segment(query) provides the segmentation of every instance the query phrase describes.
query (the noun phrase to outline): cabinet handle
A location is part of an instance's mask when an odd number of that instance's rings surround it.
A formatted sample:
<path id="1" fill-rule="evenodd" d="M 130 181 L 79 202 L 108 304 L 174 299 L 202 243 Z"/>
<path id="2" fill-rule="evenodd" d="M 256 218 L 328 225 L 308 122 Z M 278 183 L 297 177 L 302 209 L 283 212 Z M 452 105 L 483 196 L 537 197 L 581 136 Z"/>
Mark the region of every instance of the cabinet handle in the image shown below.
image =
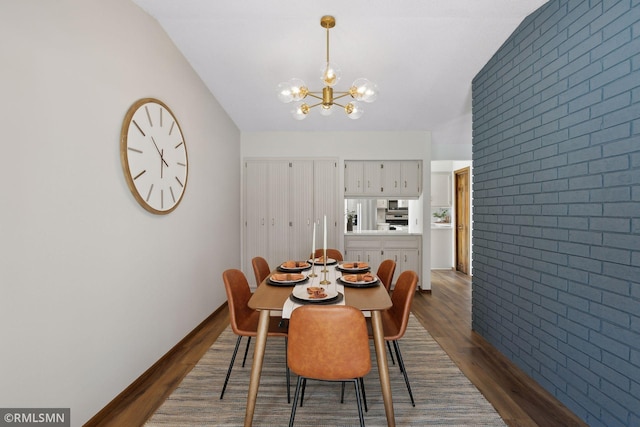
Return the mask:
<path id="1" fill-rule="evenodd" d="M 264 218 L 262 218 L 261 221 L 261 225 L 264 226 L 265 224 Z"/>
<path id="2" fill-rule="evenodd" d="M 405 253 L 404 257 L 404 261 L 406 264 L 407 260 L 407 256 Z"/>
<path id="3" fill-rule="evenodd" d="M 276 219 L 272 218 L 272 226 L 276 225 L 275 224 L 275 220 Z"/>
<path id="4" fill-rule="evenodd" d="M 370 256 L 368 253 L 367 258 L 367 262 L 370 262 Z"/>
<path id="5" fill-rule="evenodd" d="M 407 188 L 407 182 L 405 179 L 404 184 L 404 188 Z"/>
<path id="6" fill-rule="evenodd" d="M 394 188 L 397 188 L 398 187 L 398 183 L 396 179 L 394 182 Z"/>
<path id="7" fill-rule="evenodd" d="M 370 188 L 370 180 L 367 180 L 367 188 Z"/>
<path id="8" fill-rule="evenodd" d="M 360 180 L 358 180 L 357 183 L 357 188 L 360 188 L 361 184 Z"/>

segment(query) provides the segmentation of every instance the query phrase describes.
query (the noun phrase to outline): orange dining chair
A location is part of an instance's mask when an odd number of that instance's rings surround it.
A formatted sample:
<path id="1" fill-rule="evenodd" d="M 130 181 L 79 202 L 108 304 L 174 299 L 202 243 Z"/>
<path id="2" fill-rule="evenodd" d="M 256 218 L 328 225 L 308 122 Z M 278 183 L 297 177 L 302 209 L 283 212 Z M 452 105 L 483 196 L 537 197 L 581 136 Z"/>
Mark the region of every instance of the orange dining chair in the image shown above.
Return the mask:
<path id="1" fill-rule="evenodd" d="M 257 256 L 252 259 L 252 264 L 256 282 L 256 286 L 260 286 L 260 285 L 270 274 L 271 270 L 265 258 Z"/>
<path id="2" fill-rule="evenodd" d="M 371 359 L 366 320 L 361 311 L 351 306 L 305 305 L 294 310 L 290 318 L 289 327 L 287 358 L 289 367 L 298 377 L 289 425 L 293 427 L 298 399 L 308 379 L 338 382 L 350 381 L 354 383 L 360 425 L 364 427 L 364 420 L 359 385 L 362 386 L 362 379 L 371 369 Z"/>
<path id="3" fill-rule="evenodd" d="M 339 250 L 327 248 L 326 250 L 327 252 L 327 257 L 333 259 L 337 261 L 343 261 L 344 259 L 342 254 Z M 321 249 L 316 249 L 314 255 L 315 259 L 323 256 L 324 249 L 320 248 Z"/>
<path id="4" fill-rule="evenodd" d="M 391 259 L 386 259 L 381 262 L 378 268 L 376 274 L 383 284 L 388 293 L 391 289 L 392 282 L 396 267 L 396 262 Z"/>
<path id="5" fill-rule="evenodd" d="M 409 270 L 401 273 L 391 294 L 392 307 L 386 310 L 381 313 L 384 333 L 384 338 L 387 342 L 391 341 L 393 344 L 398 364 L 403 375 L 410 397 L 412 405 L 415 407 L 415 403 L 399 345 L 398 340 L 404 336 L 408 323 L 412 303 L 415 293 L 417 287 L 418 277 L 414 271 Z M 373 338 L 371 332 L 369 338 Z"/>
<path id="6" fill-rule="evenodd" d="M 228 383 L 240 343 L 243 336 L 247 336 L 249 340 L 253 337 L 257 336 L 257 331 L 259 319 L 259 312 L 250 308 L 248 302 L 252 295 L 247 279 L 242 271 L 235 269 L 230 269 L 223 272 L 223 279 L 228 299 L 228 304 L 230 315 L 230 322 L 233 332 L 238 336 L 222 390 L 219 398 L 222 399 Z M 281 326 L 280 318 L 275 317 L 271 317 L 268 329 L 268 337 L 284 337 L 285 341 L 285 349 L 287 346 L 287 332 L 286 328 Z M 287 400 L 290 403 L 290 375 L 288 366 L 286 366 Z"/>

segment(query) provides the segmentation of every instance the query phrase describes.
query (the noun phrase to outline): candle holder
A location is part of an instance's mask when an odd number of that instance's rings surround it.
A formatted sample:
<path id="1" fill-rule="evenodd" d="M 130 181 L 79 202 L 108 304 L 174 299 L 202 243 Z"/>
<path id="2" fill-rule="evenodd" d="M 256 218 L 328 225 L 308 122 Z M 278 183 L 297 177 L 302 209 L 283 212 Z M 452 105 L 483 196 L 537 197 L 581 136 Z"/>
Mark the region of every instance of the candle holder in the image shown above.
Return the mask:
<path id="1" fill-rule="evenodd" d="M 327 266 L 326 262 L 327 264 L 326 248 L 325 248 L 323 256 L 323 268 L 322 272 L 324 273 L 323 276 L 323 280 L 319 283 L 321 284 L 325 284 L 327 285 L 331 283 L 331 281 L 327 280 L 327 271 L 328 273 Z"/>
<path id="2" fill-rule="evenodd" d="M 313 278 L 317 277 L 317 274 L 315 274 L 315 260 L 314 253 L 311 253 L 310 259 L 312 268 L 311 271 L 311 272 L 308 276 L 308 277 Z"/>

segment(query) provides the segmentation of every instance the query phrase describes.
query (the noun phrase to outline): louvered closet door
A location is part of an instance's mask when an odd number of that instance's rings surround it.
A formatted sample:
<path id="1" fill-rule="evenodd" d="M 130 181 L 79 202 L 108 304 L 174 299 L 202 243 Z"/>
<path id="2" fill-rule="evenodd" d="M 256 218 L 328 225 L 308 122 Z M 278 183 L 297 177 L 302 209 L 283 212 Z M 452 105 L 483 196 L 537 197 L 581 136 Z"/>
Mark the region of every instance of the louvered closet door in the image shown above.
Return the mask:
<path id="1" fill-rule="evenodd" d="M 269 214 L 268 219 L 268 245 L 269 249 L 265 257 L 272 268 L 289 259 L 289 204 L 290 200 L 289 177 L 289 161 L 270 161 L 268 168 L 268 202 L 267 200 Z"/>
<path id="2" fill-rule="evenodd" d="M 252 258 L 256 256 L 267 257 L 268 251 L 268 192 L 268 183 L 267 179 L 268 173 L 268 163 L 263 161 L 247 161 L 245 165 L 245 222 L 244 261 L 243 270 L 247 277 L 253 277 L 253 272 L 251 262 Z"/>
<path id="3" fill-rule="evenodd" d="M 298 260 L 307 259 L 311 254 L 313 229 L 314 199 L 314 162 L 311 160 L 296 160 L 291 162 L 290 171 L 290 201 L 289 205 L 290 219 L 290 231 L 289 236 L 290 258 Z M 316 236 L 316 242 L 318 242 L 318 233 Z"/>
<path id="4" fill-rule="evenodd" d="M 322 160 L 323 159 L 314 161 L 314 216 L 318 225 L 317 247 L 322 247 L 323 241 L 323 219 L 325 214 L 327 217 L 328 232 L 327 237 L 327 246 L 330 248 L 341 248 L 341 239 L 343 227 L 343 219 L 344 215 L 343 208 L 338 203 L 338 177 L 337 160 L 332 159 Z"/>

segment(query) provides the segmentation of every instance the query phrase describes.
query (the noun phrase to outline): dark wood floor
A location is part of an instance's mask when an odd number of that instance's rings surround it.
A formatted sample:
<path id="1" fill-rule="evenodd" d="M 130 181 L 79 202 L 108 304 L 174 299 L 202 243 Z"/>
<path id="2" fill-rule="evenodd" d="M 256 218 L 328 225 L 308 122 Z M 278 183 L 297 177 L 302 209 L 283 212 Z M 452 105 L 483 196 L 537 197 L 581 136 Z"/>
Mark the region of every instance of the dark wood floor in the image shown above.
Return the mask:
<path id="1" fill-rule="evenodd" d="M 432 271 L 432 292 L 421 291 L 415 296 L 412 310 L 414 314 L 462 371 L 492 404 L 509 426 L 587 426 L 581 420 L 516 367 L 471 329 L 471 282 L 468 276 L 451 271 Z M 228 311 L 225 306 L 213 314 L 179 344 L 162 360 L 155 365 L 88 422 L 84 426 L 131 426 L 142 425 L 163 402 L 213 343 L 229 323 Z"/>

